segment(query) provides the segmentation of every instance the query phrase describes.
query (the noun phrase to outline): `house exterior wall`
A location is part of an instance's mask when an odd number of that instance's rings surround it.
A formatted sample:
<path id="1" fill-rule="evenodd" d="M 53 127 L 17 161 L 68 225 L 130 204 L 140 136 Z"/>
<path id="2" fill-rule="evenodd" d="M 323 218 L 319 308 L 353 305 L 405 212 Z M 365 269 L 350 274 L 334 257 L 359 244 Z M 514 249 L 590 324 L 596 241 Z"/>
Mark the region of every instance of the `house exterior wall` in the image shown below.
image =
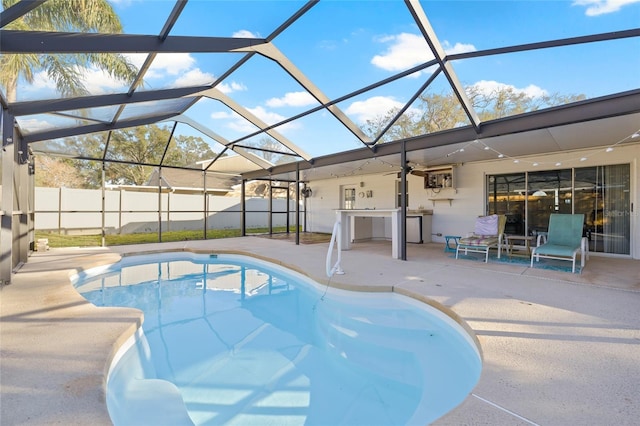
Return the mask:
<path id="1" fill-rule="evenodd" d="M 432 210 L 431 230 L 433 242 L 444 243 L 444 235 L 463 235 L 474 230 L 475 216 L 486 214 L 486 198 L 485 177 L 490 174 L 497 174 L 621 164 L 630 164 L 631 174 L 630 195 L 633 211 L 629 213 L 631 217 L 631 258 L 640 259 L 640 174 L 638 168 L 640 161 L 640 144 L 616 146 L 612 152 L 606 152 L 602 149 L 576 151 L 550 155 L 520 158 L 518 164 L 511 159 L 460 164 L 456 165 L 454 188 L 424 189 L 424 178 L 411 175 L 407 177 L 409 200 L 408 209 L 413 210 L 422 208 Z M 371 189 L 374 197 L 369 198 L 356 196 L 355 208 L 394 208 L 396 193 L 396 173 L 385 175 L 363 175 L 342 177 L 308 182 L 314 193 L 308 200 L 308 222 L 310 231 L 323 232 L 332 232 L 335 216 L 334 210 L 341 208 L 341 191 L 346 186 L 354 186 L 357 193 Z M 533 167 L 534 161 L 540 164 Z M 559 162 L 561 166 L 554 166 Z"/>

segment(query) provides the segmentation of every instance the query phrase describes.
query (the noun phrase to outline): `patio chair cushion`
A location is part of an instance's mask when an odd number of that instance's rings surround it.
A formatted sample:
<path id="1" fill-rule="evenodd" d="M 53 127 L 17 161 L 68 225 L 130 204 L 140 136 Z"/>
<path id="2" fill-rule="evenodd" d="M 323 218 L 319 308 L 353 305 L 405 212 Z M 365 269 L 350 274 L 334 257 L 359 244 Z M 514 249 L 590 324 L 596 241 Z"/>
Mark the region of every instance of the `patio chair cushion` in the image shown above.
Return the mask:
<path id="1" fill-rule="evenodd" d="M 459 240 L 459 244 L 465 246 L 463 245 L 478 246 L 484 246 L 493 245 L 498 243 L 498 237 L 495 235 L 473 235 L 468 237 L 464 237 Z"/>
<path id="2" fill-rule="evenodd" d="M 563 256 L 571 258 L 576 251 L 580 250 L 580 246 L 577 247 L 562 245 L 548 243 L 536 248 L 536 254 L 540 255 L 553 256 Z"/>
<path id="3" fill-rule="evenodd" d="M 494 236 L 498 235 L 499 231 L 499 216 L 495 214 L 493 215 L 479 217 L 476 219 L 475 226 L 474 235 L 481 236 Z"/>
<path id="4" fill-rule="evenodd" d="M 485 254 L 485 262 L 488 262 L 489 253 L 489 249 L 494 248 L 498 250 L 497 256 L 500 257 L 501 250 L 504 247 L 503 238 L 504 227 L 506 222 L 506 215 L 491 215 L 476 218 L 475 232 L 473 234 L 460 238 L 456 250 L 456 258 L 458 258 L 460 251 L 466 252 L 477 252 Z"/>

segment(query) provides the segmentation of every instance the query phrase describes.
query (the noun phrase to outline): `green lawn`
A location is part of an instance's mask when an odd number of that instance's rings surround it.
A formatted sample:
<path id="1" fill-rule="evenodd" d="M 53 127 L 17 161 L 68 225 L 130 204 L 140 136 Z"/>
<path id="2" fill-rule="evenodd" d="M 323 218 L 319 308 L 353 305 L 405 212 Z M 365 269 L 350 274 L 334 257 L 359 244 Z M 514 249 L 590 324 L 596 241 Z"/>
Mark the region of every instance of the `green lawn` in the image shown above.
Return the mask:
<path id="1" fill-rule="evenodd" d="M 64 235 L 55 233 L 36 231 L 35 235 L 36 241 L 39 239 L 47 238 L 49 242 L 49 246 L 53 248 L 70 247 L 80 247 L 101 246 L 101 237 L 99 234 L 93 235 Z M 106 246 L 150 243 L 154 243 L 158 242 L 158 235 L 156 231 L 155 233 L 142 233 L 114 235 L 106 235 L 105 242 Z M 200 240 L 204 239 L 204 232 L 200 230 L 198 231 L 168 231 L 162 233 L 162 242 Z M 241 229 L 227 229 L 223 230 L 207 230 L 207 239 L 228 238 L 241 236 Z M 263 234 L 268 233 L 268 228 L 253 228 L 248 230 L 246 234 Z M 273 227 L 273 233 L 286 232 L 286 227 Z M 289 232 L 295 232 L 295 227 L 291 227 Z"/>

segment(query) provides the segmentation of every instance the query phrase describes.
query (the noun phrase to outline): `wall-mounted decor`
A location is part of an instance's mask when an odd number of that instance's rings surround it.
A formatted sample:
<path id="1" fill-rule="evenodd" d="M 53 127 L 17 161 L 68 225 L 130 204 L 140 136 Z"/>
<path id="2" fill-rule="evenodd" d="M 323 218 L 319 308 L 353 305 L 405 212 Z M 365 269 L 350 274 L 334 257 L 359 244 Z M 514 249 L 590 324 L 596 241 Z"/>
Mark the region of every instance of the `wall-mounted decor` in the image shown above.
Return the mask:
<path id="1" fill-rule="evenodd" d="M 424 186 L 426 189 L 443 188 L 456 188 L 455 183 L 455 167 L 449 167 L 447 168 L 429 170 L 424 173 Z"/>

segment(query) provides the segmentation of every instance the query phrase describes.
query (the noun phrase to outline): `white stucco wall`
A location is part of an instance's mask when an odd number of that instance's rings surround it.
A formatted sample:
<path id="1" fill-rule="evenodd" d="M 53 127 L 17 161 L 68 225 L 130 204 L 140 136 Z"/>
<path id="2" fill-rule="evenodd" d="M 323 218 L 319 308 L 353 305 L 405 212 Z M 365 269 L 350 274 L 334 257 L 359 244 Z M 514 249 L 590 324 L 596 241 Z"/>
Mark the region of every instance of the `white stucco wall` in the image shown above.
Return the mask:
<path id="1" fill-rule="evenodd" d="M 491 161 L 461 164 L 456 165 L 455 188 L 425 189 L 423 178 L 412 175 L 408 176 L 409 196 L 409 209 L 418 209 L 422 207 L 433 210 L 432 223 L 432 241 L 444 243 L 443 235 L 463 235 L 473 230 L 476 216 L 485 214 L 486 202 L 485 175 L 496 174 L 620 164 L 631 164 L 630 198 L 633 208 L 631 215 L 631 256 L 635 259 L 640 259 L 640 216 L 638 203 L 640 199 L 640 174 L 638 170 L 640 159 L 640 145 L 616 146 L 612 152 L 607 152 L 603 149 L 577 151 L 559 154 L 521 158 L 519 164 L 510 159 L 502 159 Z M 308 218 L 309 230 L 319 232 L 331 232 L 335 218 L 334 210 L 340 208 L 342 189 L 346 186 L 355 186 L 357 194 L 363 191 L 373 190 L 373 198 L 356 198 L 355 208 L 394 208 L 396 173 L 388 175 L 360 175 L 312 181 L 308 184 L 313 190 L 313 195 L 307 200 L 309 209 Z M 432 201 L 428 199 L 446 199 L 451 198 L 451 204 L 447 201 Z M 533 166 L 533 162 L 538 162 L 539 166 Z M 365 183 L 361 188 L 360 182 Z M 555 166 L 558 161 L 561 165 Z M 584 161 L 579 160 L 586 157 Z"/>

